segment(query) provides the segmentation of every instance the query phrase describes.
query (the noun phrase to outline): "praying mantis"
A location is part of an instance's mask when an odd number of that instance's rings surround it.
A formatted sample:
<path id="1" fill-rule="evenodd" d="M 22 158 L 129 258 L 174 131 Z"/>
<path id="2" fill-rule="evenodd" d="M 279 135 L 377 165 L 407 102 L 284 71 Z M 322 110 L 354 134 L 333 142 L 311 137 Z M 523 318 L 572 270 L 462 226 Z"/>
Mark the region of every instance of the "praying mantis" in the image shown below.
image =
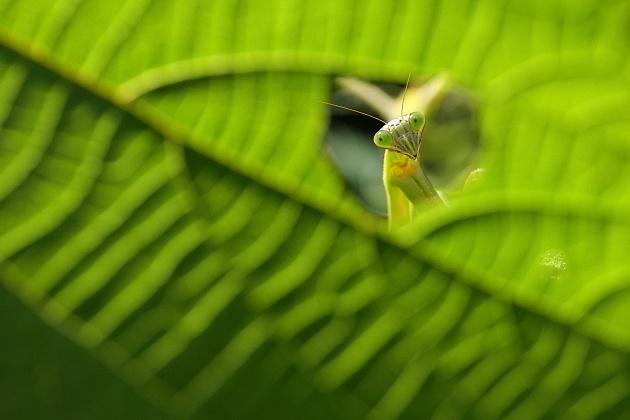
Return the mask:
<path id="1" fill-rule="evenodd" d="M 345 109 L 374 118 L 384 123 L 383 127 L 375 133 L 373 140 L 375 145 L 380 148 L 385 149 L 383 168 L 383 182 L 385 189 L 387 202 L 388 224 L 391 231 L 403 226 L 413 218 L 414 208 L 445 204 L 427 176 L 419 159 L 421 141 L 426 121 L 423 112 L 416 111 L 392 118 L 392 110 L 394 103 L 383 91 L 379 92 L 375 86 L 355 79 L 340 78 L 339 82 L 342 86 L 372 105 L 389 118 L 389 122 L 363 112 L 331 103 L 323 102 L 329 105 Z M 430 100 L 425 99 L 424 109 L 443 91 L 444 81 L 441 87 L 433 90 Z M 409 83 L 408 79 L 401 101 L 400 115 L 404 109 L 404 100 Z"/>

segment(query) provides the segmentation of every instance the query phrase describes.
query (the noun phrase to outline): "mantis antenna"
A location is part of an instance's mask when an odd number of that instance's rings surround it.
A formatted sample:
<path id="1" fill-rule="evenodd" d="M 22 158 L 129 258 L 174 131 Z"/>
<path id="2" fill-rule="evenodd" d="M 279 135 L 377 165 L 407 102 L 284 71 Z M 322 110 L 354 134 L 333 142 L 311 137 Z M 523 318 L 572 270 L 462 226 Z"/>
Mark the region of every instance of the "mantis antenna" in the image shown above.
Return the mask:
<path id="1" fill-rule="evenodd" d="M 403 110 L 404 112 L 404 104 L 406 96 L 407 90 L 408 90 L 408 86 L 410 79 L 411 73 L 409 73 L 405 86 L 405 88 L 403 92 L 403 95 L 401 103 L 401 108 L 400 115 L 404 115 Z"/>
<path id="2" fill-rule="evenodd" d="M 325 104 L 343 109 L 344 109 L 370 117 L 384 123 L 385 124 L 387 124 L 387 122 L 381 119 L 366 113 L 350 108 L 342 106 L 327 102 L 323 101 L 319 101 Z"/>

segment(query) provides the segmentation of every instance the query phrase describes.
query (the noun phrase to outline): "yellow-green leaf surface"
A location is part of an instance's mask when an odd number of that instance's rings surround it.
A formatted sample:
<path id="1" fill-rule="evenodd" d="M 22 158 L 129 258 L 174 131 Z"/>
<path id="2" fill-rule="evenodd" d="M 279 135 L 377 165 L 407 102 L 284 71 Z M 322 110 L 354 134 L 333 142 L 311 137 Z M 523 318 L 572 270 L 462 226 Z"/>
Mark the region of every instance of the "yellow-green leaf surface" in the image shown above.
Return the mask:
<path id="1" fill-rule="evenodd" d="M 630 149 L 630 9 L 624 1 L 286 1 L 21 1 L 0 0 L 0 396 L 6 418 L 429 419 L 607 419 L 630 417 Z M 367 210 L 350 193 L 321 144 L 328 121 L 327 101 L 336 75 L 403 84 L 409 73 L 427 78 L 441 71 L 479 97 L 478 126 L 482 141 L 478 165 L 486 169 L 476 187 L 452 200 L 446 209 L 430 209 L 395 238 L 384 233 L 384 221 Z"/>

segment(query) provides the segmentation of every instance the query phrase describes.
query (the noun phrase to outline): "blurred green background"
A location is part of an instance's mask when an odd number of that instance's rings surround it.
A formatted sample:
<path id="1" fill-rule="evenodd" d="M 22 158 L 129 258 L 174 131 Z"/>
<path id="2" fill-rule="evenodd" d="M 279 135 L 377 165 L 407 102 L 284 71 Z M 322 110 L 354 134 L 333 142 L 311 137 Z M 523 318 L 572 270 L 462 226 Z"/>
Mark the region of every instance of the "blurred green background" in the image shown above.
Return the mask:
<path id="1" fill-rule="evenodd" d="M 625 1 L 299 1 L 295 0 L 183 2 L 153 0 L 75 1 L 0 1 L 0 397 L 2 418 L 381 419 L 606 419 L 630 417 L 630 164 L 629 2 Z M 349 76 L 400 89 L 409 74 L 421 81 L 445 73 L 453 86 L 428 121 L 422 149 L 435 183 L 457 189 L 459 142 L 464 136 L 474 149 L 460 165 L 486 169 L 476 189 L 456 195 L 446 208 L 429 209 L 398 237 L 384 232 L 378 149 L 365 147 L 380 124 L 358 115 L 352 121 L 319 101 L 352 101 L 335 85 L 336 76 Z"/>

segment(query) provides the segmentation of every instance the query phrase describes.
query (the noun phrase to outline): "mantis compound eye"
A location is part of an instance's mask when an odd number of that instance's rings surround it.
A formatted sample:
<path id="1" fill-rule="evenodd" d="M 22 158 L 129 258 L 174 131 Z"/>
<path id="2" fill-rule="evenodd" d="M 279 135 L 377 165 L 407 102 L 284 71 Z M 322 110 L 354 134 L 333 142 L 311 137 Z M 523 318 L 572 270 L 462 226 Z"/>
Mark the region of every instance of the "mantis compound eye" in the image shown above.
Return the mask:
<path id="1" fill-rule="evenodd" d="M 392 134 L 385 130 L 379 130 L 374 136 L 374 141 L 375 145 L 381 148 L 388 148 L 392 147 L 393 143 L 393 139 Z"/>
<path id="2" fill-rule="evenodd" d="M 415 131 L 420 131 L 423 127 L 425 123 L 425 118 L 423 114 L 419 112 L 414 112 L 410 114 L 409 113 L 408 121 L 411 128 Z"/>

